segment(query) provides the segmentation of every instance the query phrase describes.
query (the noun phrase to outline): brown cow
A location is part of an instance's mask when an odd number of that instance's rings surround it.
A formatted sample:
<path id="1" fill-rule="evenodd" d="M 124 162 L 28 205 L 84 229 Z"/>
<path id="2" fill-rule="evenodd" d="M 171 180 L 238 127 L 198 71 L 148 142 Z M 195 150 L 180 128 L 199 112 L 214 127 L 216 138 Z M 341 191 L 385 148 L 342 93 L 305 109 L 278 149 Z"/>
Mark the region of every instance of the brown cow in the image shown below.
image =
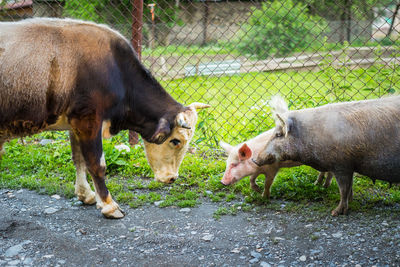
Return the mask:
<path id="1" fill-rule="evenodd" d="M 0 22 L 0 150 L 3 154 L 2 144 L 12 138 L 26 136 L 48 130 L 69 130 L 74 162 L 76 166 L 77 178 L 75 191 L 79 199 L 88 204 L 96 203 L 104 216 L 114 218 L 122 218 L 123 214 L 118 205 L 112 198 L 105 184 L 105 162 L 102 147 L 102 136 L 113 135 L 124 129 L 136 131 L 149 143 L 161 144 L 178 128 L 191 128 L 185 118 L 195 117 L 194 107 L 184 107 L 170 96 L 139 61 L 129 42 L 120 34 L 106 26 L 88 22 L 66 19 L 48 19 L 40 18 L 14 22 Z M 96 194 L 92 191 L 86 180 L 86 170 L 90 173 L 94 182 Z"/>

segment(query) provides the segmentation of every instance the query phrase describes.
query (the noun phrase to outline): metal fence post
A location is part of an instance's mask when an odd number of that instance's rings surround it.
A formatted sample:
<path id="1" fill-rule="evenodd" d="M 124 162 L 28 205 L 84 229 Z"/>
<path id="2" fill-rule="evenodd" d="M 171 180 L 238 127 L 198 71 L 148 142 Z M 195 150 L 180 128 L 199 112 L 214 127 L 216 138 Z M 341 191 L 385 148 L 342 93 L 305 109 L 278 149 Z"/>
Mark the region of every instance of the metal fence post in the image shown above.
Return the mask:
<path id="1" fill-rule="evenodd" d="M 132 38 L 131 42 L 134 49 L 137 53 L 139 60 L 141 59 L 142 43 L 142 38 L 143 16 L 143 0 L 132 0 Z M 137 133 L 133 131 L 129 131 L 129 142 L 132 146 L 138 143 L 138 135 Z"/>

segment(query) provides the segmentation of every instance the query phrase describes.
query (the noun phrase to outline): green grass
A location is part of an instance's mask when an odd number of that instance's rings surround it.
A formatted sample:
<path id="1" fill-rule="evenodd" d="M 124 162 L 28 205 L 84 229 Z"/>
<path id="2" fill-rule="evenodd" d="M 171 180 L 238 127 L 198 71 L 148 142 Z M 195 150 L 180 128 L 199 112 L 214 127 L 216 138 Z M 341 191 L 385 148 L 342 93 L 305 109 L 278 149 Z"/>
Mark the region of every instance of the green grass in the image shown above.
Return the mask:
<path id="1" fill-rule="evenodd" d="M 399 91 L 399 80 L 398 69 L 383 69 L 379 66 L 368 69 L 344 70 L 338 74 L 332 73 L 332 69 L 327 68 L 320 72 L 254 73 L 224 77 L 197 77 L 163 82 L 165 87 L 180 101 L 188 104 L 195 101 L 210 103 L 213 107 L 200 113 L 198 128 L 191 144 L 198 147 L 198 151 L 195 155 L 187 153 L 180 169 L 180 177 L 172 186 L 153 181 L 153 174 L 145 158 L 143 147 L 139 145 L 134 146 L 129 153 L 118 152 L 113 146 L 122 143 L 127 144 L 127 133 L 123 132 L 110 140 L 104 140 L 103 144 L 107 165 L 107 185 L 115 199 L 134 208 L 159 202 L 159 207 L 175 206 L 180 207 L 194 207 L 206 199 L 217 203 L 221 206 L 215 214 L 216 218 L 228 214 L 234 214 L 239 210 L 245 211 L 252 210 L 253 205 L 282 210 L 275 200 L 289 200 L 293 202 L 282 209 L 289 211 L 296 211 L 313 203 L 317 209 L 327 213 L 337 205 L 339 200 L 339 193 L 335 180 L 328 189 L 312 185 L 318 175 L 315 170 L 305 166 L 281 170 L 272 187 L 270 201 L 262 199 L 260 194 L 251 190 L 248 176 L 232 186 L 225 187 L 220 183 L 225 167 L 225 158 L 215 148 L 220 139 L 237 142 L 250 138 L 272 126 L 272 120 L 269 116 L 269 110 L 263 104 L 270 96 L 279 93 L 287 96 L 292 109 L 321 105 L 333 101 L 352 99 L 374 98 L 391 90 Z M 48 194 L 56 193 L 68 197 L 73 197 L 74 189 L 75 169 L 71 160 L 71 151 L 67 134 L 58 132 L 48 132 L 25 139 L 25 145 L 17 138 L 5 145 L 6 153 L 0 163 L 0 188 L 26 188 Z M 387 183 L 378 181 L 374 186 L 369 178 L 357 177 L 354 182 L 354 200 L 351 204 L 351 210 L 368 210 L 378 205 L 390 205 L 400 202 L 400 191 L 398 186 L 389 187 Z M 37 143 L 40 138 L 50 138 L 55 140 L 52 145 L 43 146 Z M 333 91 L 332 80 L 343 89 Z M 263 177 L 259 177 L 257 183 L 263 188 Z"/>

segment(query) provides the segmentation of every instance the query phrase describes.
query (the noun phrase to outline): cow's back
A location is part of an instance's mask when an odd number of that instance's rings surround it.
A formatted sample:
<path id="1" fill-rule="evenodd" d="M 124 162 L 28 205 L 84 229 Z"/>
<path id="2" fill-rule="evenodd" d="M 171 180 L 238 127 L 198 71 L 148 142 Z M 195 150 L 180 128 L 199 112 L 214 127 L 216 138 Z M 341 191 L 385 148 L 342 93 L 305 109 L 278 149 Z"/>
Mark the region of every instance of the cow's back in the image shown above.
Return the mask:
<path id="1" fill-rule="evenodd" d="M 89 75 L 95 72 L 106 72 L 105 62 L 112 56 L 110 52 L 110 44 L 112 39 L 124 39 L 119 34 L 105 27 L 81 21 L 52 19 L 31 19 L 15 23 L 0 23 L 0 96 L 0 135 L 6 132 L 10 135 L 25 135 L 37 132 L 56 122 L 60 117 L 65 115 L 71 107 L 72 98 L 76 93 L 79 77 L 83 75 Z M 100 73 L 98 77 L 105 76 Z"/>
<path id="2" fill-rule="evenodd" d="M 297 120 L 301 135 L 298 139 L 308 143 L 307 149 L 301 153 L 306 157 L 314 158 L 310 165 L 322 170 L 348 169 L 375 178 L 392 181 L 400 181 L 400 96 L 372 100 L 334 104 L 312 109 L 294 112 L 290 114 Z"/>

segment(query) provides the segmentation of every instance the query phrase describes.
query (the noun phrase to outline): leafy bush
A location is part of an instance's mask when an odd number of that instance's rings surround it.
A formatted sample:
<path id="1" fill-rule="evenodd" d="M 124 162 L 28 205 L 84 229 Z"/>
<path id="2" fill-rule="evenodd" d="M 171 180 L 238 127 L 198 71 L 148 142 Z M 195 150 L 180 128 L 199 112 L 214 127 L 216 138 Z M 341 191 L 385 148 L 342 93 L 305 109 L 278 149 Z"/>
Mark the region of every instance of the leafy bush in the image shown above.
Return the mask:
<path id="1" fill-rule="evenodd" d="M 316 42 L 321 36 L 322 31 L 327 30 L 327 23 L 323 18 L 316 16 L 312 16 L 308 14 L 306 5 L 301 3 L 294 4 L 292 0 L 276 1 L 269 3 L 262 3 L 261 9 L 253 8 L 247 23 L 244 26 L 243 32 L 240 37 L 240 41 L 238 47 L 240 51 L 249 54 L 255 55 L 259 58 L 265 58 L 273 54 L 283 56 L 297 50 L 303 50 L 311 46 L 320 45 L 322 42 Z"/>

